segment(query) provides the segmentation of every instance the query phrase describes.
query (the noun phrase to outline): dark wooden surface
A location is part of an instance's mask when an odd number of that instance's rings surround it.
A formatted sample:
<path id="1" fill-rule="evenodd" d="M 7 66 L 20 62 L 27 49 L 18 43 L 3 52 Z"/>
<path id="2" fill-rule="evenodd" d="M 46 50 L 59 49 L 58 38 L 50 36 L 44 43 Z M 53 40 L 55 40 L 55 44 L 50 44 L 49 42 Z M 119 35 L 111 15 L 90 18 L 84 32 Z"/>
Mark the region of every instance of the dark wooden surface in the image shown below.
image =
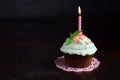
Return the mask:
<path id="1" fill-rule="evenodd" d="M 88 19 L 88 23 L 82 24 L 89 27 L 84 29 L 85 34 L 89 36 L 94 42 L 97 46 L 98 50 L 95 55 L 95 56 L 101 63 L 99 67 L 95 70 L 91 72 L 87 73 L 75 74 L 77 73 L 68 73 L 63 71 L 59 69 L 55 66 L 54 61 L 57 57 L 61 56 L 59 49 L 64 41 L 64 40 L 68 35 L 70 30 L 74 30 L 77 28 L 68 28 L 75 25 L 77 23 L 71 23 L 71 21 L 65 21 L 67 22 L 62 21 L 60 25 L 58 20 L 57 24 L 53 22 L 47 23 L 47 24 L 43 22 L 43 23 L 36 22 L 29 22 L 22 21 L 24 22 L 18 21 L 12 20 L 14 21 L 1 21 L 0 26 L 1 33 L 0 36 L 1 37 L 0 44 L 0 80 L 119 80 L 120 78 L 120 50 L 119 44 L 120 44 L 119 40 L 120 40 L 117 34 L 119 32 L 110 33 L 112 30 L 107 31 L 108 27 L 104 27 L 107 26 L 112 27 L 113 26 L 115 22 L 111 24 L 108 24 L 110 20 L 102 21 L 103 20 L 93 21 L 89 21 Z M 103 30 L 100 28 L 105 28 L 102 32 L 98 30 Z M 70 26 L 65 28 L 62 28 L 66 26 Z M 91 34 L 92 32 L 97 34 Z M 93 28 L 91 27 L 89 26 L 93 26 Z M 94 26 L 98 26 L 97 28 Z M 99 22 L 101 21 L 104 23 Z M 100 35 L 101 32 L 102 35 Z M 96 24 L 91 24 L 94 23 Z M 105 35 L 103 34 L 106 33 Z"/>

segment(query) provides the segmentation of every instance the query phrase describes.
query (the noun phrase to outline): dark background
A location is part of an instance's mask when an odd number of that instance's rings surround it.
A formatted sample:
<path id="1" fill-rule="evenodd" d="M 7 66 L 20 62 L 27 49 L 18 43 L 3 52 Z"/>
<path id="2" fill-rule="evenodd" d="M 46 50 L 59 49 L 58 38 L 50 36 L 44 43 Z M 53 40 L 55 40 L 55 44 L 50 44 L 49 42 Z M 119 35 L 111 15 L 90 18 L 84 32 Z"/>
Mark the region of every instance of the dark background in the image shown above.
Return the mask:
<path id="1" fill-rule="evenodd" d="M 73 0 L 75 1 L 69 0 L 56 0 L 58 1 L 54 0 L 33 0 L 35 1 L 31 0 L 1 0 L 0 3 L 0 17 L 12 17 L 10 18 L 15 17 L 15 18 L 18 17 L 48 17 L 48 16 L 52 17 L 56 17 L 63 16 L 63 17 L 67 16 L 71 17 L 76 15 L 73 14 L 76 14 L 76 8 L 79 4 L 81 6 L 83 13 L 83 15 L 87 15 L 85 14 L 92 16 L 112 16 L 119 15 L 120 11 L 119 8 L 119 0 L 97 0 L 99 1 L 93 0 Z"/>
<path id="2" fill-rule="evenodd" d="M 43 77 L 47 80 L 49 80 L 45 78 L 53 77 L 51 78 L 56 78 L 56 80 L 63 78 L 63 77 L 56 68 L 53 62 L 60 54 L 61 56 L 59 49 L 63 43 L 65 39 L 65 38 L 69 36 L 69 32 L 73 32 L 78 29 L 77 28 L 77 18 L 78 20 L 77 6 L 80 5 L 82 10 L 82 25 L 83 33 L 89 37 L 94 42 L 98 49 L 98 51 L 96 57 L 101 61 L 101 65 L 99 70 L 95 73 L 96 79 L 97 80 L 118 80 L 120 79 L 119 74 L 119 69 L 118 71 L 120 58 L 119 56 L 120 32 L 120 28 L 119 30 L 120 24 L 120 1 L 118 0 L 0 0 L 0 79 L 3 80 L 14 80 L 12 79 L 20 80 L 24 80 L 20 77 L 23 77 L 27 79 L 26 76 L 27 77 L 31 78 L 32 74 L 34 76 L 40 77 L 39 80 L 43 80 L 40 78 Z M 32 79 L 28 79 L 31 80 L 35 80 L 34 78 Z M 44 76 L 47 75 L 49 76 Z"/>
<path id="3" fill-rule="evenodd" d="M 114 39 L 112 38 L 118 39 L 119 33 L 119 19 L 120 17 L 119 0 L 73 0 L 1 0 L 0 3 L 0 15 L 1 27 L 0 32 L 2 32 L 1 37 L 2 40 L 29 40 L 33 39 L 37 40 L 41 40 L 42 37 L 46 38 L 51 39 L 62 37 L 66 37 L 69 33 L 71 31 L 77 30 L 77 16 L 78 18 L 77 11 L 77 6 L 80 5 L 82 10 L 82 19 L 83 17 L 82 25 L 83 23 L 82 28 L 84 32 L 85 33 L 89 36 L 95 36 L 99 38 L 105 37 L 103 38 L 109 38 Z"/>

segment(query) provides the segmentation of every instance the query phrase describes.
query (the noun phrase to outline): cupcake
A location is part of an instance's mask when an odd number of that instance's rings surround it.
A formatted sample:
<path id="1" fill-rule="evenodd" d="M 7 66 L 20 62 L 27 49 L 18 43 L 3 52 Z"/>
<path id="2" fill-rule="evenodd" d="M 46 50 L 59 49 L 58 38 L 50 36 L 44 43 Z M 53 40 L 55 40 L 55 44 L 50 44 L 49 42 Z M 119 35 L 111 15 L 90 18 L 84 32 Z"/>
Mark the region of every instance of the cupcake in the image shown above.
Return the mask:
<path id="1" fill-rule="evenodd" d="M 69 65 L 71 67 L 80 68 L 84 68 L 90 66 L 90 65 L 92 61 L 92 59 L 94 55 L 97 50 L 97 49 L 92 41 L 80 31 L 76 31 L 72 34 L 73 33 L 70 33 L 70 37 L 66 38 L 66 39 L 61 48 L 60 47 L 60 51 L 63 53 L 64 57 L 64 60 L 65 64 Z"/>

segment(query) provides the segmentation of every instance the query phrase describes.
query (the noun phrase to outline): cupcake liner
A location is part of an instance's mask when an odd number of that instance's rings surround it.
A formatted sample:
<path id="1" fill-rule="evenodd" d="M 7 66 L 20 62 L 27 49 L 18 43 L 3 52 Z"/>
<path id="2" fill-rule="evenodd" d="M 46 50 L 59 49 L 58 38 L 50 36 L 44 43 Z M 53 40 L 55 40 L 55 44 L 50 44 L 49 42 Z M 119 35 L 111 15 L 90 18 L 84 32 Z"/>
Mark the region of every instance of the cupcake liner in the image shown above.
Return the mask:
<path id="1" fill-rule="evenodd" d="M 71 67 L 64 62 L 64 56 L 60 56 L 62 57 L 59 57 L 54 61 L 56 65 L 56 67 L 63 70 L 63 71 L 72 72 L 87 72 L 92 71 L 97 68 L 100 64 L 100 61 L 99 61 L 95 58 L 93 56 L 92 60 L 91 65 L 87 67 L 83 68 L 77 68 Z"/>

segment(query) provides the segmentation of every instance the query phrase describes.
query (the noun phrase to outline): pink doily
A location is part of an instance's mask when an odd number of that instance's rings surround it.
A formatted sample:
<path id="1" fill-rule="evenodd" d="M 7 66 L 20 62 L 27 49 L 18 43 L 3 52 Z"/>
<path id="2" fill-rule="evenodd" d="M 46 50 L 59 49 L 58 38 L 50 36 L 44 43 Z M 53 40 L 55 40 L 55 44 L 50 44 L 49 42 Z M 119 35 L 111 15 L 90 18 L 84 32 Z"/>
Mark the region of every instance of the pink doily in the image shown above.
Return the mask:
<path id="1" fill-rule="evenodd" d="M 62 57 L 58 57 L 55 61 L 56 67 L 65 71 L 70 72 L 86 72 L 91 71 L 95 69 L 100 65 L 100 60 L 99 62 L 96 58 L 92 58 L 92 60 L 91 65 L 85 68 L 78 68 L 70 67 L 69 65 L 65 64 L 64 60 L 64 56 L 60 56 Z"/>

